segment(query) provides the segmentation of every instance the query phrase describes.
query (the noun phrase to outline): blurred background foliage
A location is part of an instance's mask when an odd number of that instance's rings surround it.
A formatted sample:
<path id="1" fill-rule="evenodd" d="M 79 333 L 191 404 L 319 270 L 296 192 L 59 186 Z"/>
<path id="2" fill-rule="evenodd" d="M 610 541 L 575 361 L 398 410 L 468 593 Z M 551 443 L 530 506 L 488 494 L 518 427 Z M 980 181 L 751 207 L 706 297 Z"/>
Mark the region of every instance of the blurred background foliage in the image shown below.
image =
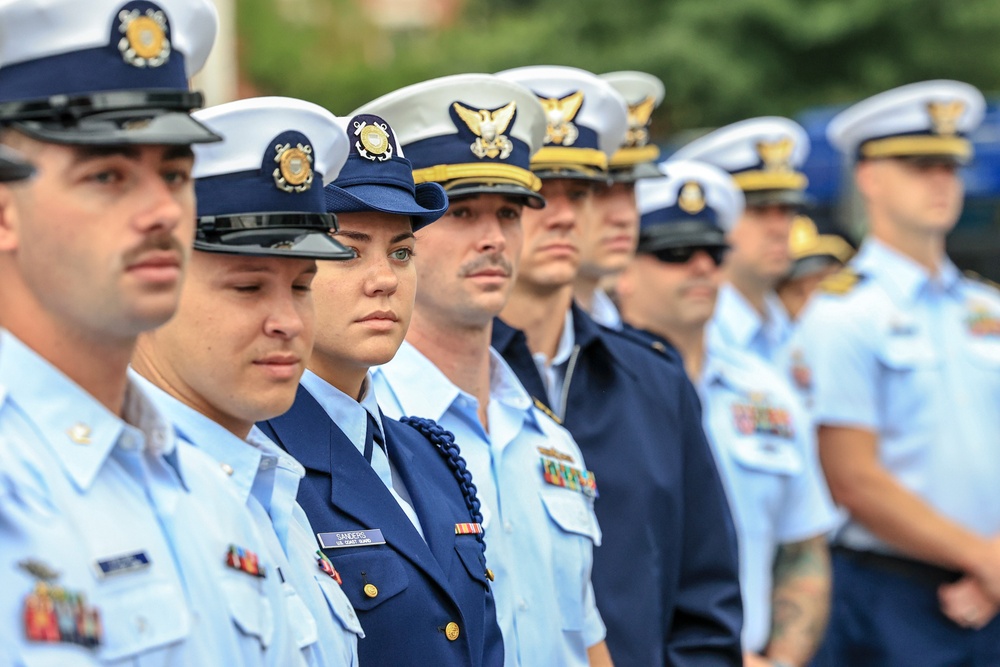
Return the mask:
<path id="1" fill-rule="evenodd" d="M 848 102 L 896 85 L 929 78 L 958 78 L 988 91 L 1000 91 L 1000 2 L 993 0 L 448 0 L 411 1 L 417 8 L 441 10 L 440 16 L 426 22 L 393 20 L 409 0 L 238 0 L 238 22 L 241 68 L 247 84 L 257 93 L 289 95 L 317 102 L 340 115 L 403 85 L 451 73 L 498 70 L 529 64 L 570 64 L 599 73 L 633 68 L 660 76 L 668 93 L 652 126 L 658 140 L 684 129 L 720 125 L 758 114 L 792 115 L 807 107 Z"/>

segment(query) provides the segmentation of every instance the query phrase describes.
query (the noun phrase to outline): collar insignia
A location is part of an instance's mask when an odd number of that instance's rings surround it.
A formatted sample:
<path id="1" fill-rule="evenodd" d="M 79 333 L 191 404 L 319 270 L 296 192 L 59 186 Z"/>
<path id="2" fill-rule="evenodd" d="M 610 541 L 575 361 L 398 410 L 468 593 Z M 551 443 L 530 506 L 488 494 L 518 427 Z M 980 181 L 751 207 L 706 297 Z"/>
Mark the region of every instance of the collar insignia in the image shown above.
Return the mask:
<path id="1" fill-rule="evenodd" d="M 289 144 L 279 144 L 275 146 L 275 154 L 274 161 L 279 164 L 272 173 L 276 186 L 283 191 L 290 193 L 300 193 L 309 190 L 313 181 L 312 160 L 312 147 L 307 144 L 297 144 L 294 148 Z"/>
<path id="2" fill-rule="evenodd" d="M 706 205 L 703 188 L 698 182 L 692 181 L 688 181 L 682 187 L 678 195 L 678 206 L 687 213 L 693 215 L 699 213 L 704 209 Z"/>
<path id="3" fill-rule="evenodd" d="M 67 430 L 67 434 L 74 443 L 81 445 L 87 445 L 91 444 L 91 428 L 87 425 L 82 423 L 78 423 Z"/>
<path id="4" fill-rule="evenodd" d="M 579 132 L 573 121 L 579 112 L 583 102 L 584 96 L 582 91 L 578 91 L 559 99 L 538 97 L 545 111 L 547 124 L 545 144 L 553 144 L 565 146 L 571 146 L 579 136 Z"/>
<path id="5" fill-rule="evenodd" d="M 957 132 L 957 124 L 965 109 L 965 103 L 960 100 L 954 100 L 950 102 L 928 102 L 927 108 L 934 134 L 945 136 L 954 136 Z"/>
<path id="6" fill-rule="evenodd" d="M 167 34 L 169 30 L 165 13 L 159 10 L 148 9 L 143 13 L 137 9 L 120 11 L 118 16 L 119 22 L 118 30 L 122 35 L 118 43 L 118 48 L 125 62 L 137 68 L 156 68 L 168 62 L 171 51 L 171 45 Z"/>
<path id="7" fill-rule="evenodd" d="M 628 112 L 628 130 L 624 144 L 625 147 L 633 148 L 646 146 L 649 142 L 649 126 L 652 114 L 655 107 L 655 98 L 647 97 L 634 105 L 629 105 Z"/>
<path id="8" fill-rule="evenodd" d="M 791 166 L 790 161 L 795 145 L 794 140 L 789 137 L 784 138 L 771 142 L 761 141 L 757 142 L 756 147 L 757 152 L 763 164 L 764 171 L 773 172 L 786 172 L 791 171 Z"/>
<path id="9" fill-rule="evenodd" d="M 355 147 L 361 157 L 368 160 L 383 162 L 392 158 L 393 154 L 393 146 L 389 140 L 388 125 L 384 123 L 372 123 L 363 120 L 354 122 L 354 136 L 359 138 L 355 141 Z"/>
<path id="10" fill-rule="evenodd" d="M 453 103 L 453 108 L 458 116 L 477 137 L 475 141 L 470 145 L 470 151 L 479 158 L 498 158 L 502 160 L 508 158 L 513 150 L 513 144 L 508 137 L 503 134 L 509 128 L 516 111 L 516 103 L 512 101 L 506 105 L 496 110 L 473 109 L 458 102 Z"/>

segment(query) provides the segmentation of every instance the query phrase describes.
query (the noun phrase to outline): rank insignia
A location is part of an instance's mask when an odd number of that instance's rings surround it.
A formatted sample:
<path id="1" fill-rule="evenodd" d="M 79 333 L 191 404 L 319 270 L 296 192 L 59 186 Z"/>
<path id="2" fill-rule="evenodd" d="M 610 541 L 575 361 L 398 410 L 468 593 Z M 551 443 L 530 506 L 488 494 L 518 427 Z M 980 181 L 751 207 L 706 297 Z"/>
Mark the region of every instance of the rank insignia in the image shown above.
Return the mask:
<path id="1" fill-rule="evenodd" d="M 985 307 L 980 305 L 972 307 L 970 312 L 966 319 L 966 325 L 970 334 L 975 337 L 1000 337 L 1000 318 L 993 314 Z"/>
<path id="2" fill-rule="evenodd" d="M 794 140 L 789 137 L 786 137 L 772 142 L 762 141 L 757 142 L 756 147 L 757 152 L 763 165 L 764 170 L 770 172 L 786 172 L 791 171 L 791 158 L 795 145 Z"/>
<path id="3" fill-rule="evenodd" d="M 478 534 L 483 534 L 483 529 L 481 523 L 455 523 L 455 535 Z"/>
<path id="4" fill-rule="evenodd" d="M 688 214 L 695 215 L 704 210 L 706 204 L 703 187 L 697 182 L 693 181 L 688 181 L 683 185 L 678 194 L 677 202 L 679 207 Z"/>
<path id="5" fill-rule="evenodd" d="M 948 102 L 928 102 L 927 108 L 934 134 L 942 136 L 954 136 L 957 132 L 957 125 L 959 120 L 965 109 L 965 104 L 961 99 Z"/>
<path id="6" fill-rule="evenodd" d="M 78 423 L 67 430 L 67 434 L 74 443 L 81 445 L 87 445 L 91 444 L 91 428 L 87 425 L 82 423 Z"/>
<path id="7" fill-rule="evenodd" d="M 330 560 L 321 550 L 316 550 L 317 562 L 319 569 L 335 580 L 338 584 L 342 585 L 342 580 L 341 576 Z"/>
<path id="8" fill-rule="evenodd" d="M 278 165 L 272 173 L 277 188 L 289 193 L 301 193 L 310 189 L 313 180 L 312 161 L 312 147 L 307 144 L 298 144 L 294 147 L 289 144 L 279 144 L 274 147 L 276 153 L 274 160 Z"/>
<path id="9" fill-rule="evenodd" d="M 232 568 L 260 578 L 266 578 L 266 569 L 259 564 L 259 558 L 254 552 L 235 545 L 230 545 L 227 552 L 225 560 L 226 565 Z"/>
<path id="10" fill-rule="evenodd" d="M 557 461 L 542 457 L 541 461 L 544 481 L 549 484 L 580 492 L 592 498 L 599 498 L 594 472 L 573 467 Z"/>
<path id="11" fill-rule="evenodd" d="M 533 396 L 533 402 L 535 407 L 539 410 L 545 414 L 556 423 L 561 425 L 562 421 L 544 402 L 537 398 Z"/>
<path id="12" fill-rule="evenodd" d="M 649 142 L 649 126 L 652 114 L 656 105 L 655 97 L 648 97 L 635 104 L 630 104 L 628 108 L 628 129 L 624 146 L 628 148 L 645 147 Z"/>
<path id="13" fill-rule="evenodd" d="M 118 31 L 122 34 L 117 46 L 126 63 L 139 68 L 156 68 L 168 62 L 171 51 L 171 46 L 168 35 L 169 30 L 165 13 L 159 10 L 147 9 L 144 13 L 137 9 L 120 11 L 118 17 L 119 22 Z"/>
<path id="14" fill-rule="evenodd" d="M 750 393 L 747 403 L 733 402 L 731 408 L 735 427 L 739 433 L 746 436 L 753 435 L 766 435 L 784 438 L 792 438 L 794 433 L 789 412 L 785 409 L 771 404 L 765 395 Z"/>
<path id="15" fill-rule="evenodd" d="M 353 124 L 354 128 L 353 135 L 357 138 L 354 145 L 360 157 L 372 161 L 384 162 L 392 158 L 394 150 L 389 134 L 387 123 L 376 121 L 374 116 L 367 119 L 354 120 Z"/>
<path id="16" fill-rule="evenodd" d="M 516 103 L 512 101 L 506 105 L 494 110 L 478 109 L 471 108 L 458 102 L 453 103 L 452 107 L 455 113 L 477 138 L 470 146 L 472 153 L 481 159 L 486 158 L 497 158 L 504 160 L 510 156 L 514 147 L 510 139 L 504 134 L 511 124 L 516 112 Z"/>
<path id="17" fill-rule="evenodd" d="M 570 146 L 574 144 L 579 135 L 579 131 L 572 121 L 576 118 L 582 106 L 584 96 L 581 90 L 561 98 L 539 98 L 545 112 L 547 123 L 546 135 L 544 143 L 566 146 Z"/>
<path id="18" fill-rule="evenodd" d="M 25 636 L 28 641 L 43 643 L 69 643 L 89 648 L 100 646 L 103 633 L 100 614 L 96 607 L 87 604 L 85 595 L 81 592 L 70 591 L 54 583 L 60 574 L 38 561 L 30 560 L 20 562 L 18 566 L 36 578 L 35 585 L 25 598 L 23 604 L 23 617 Z"/>

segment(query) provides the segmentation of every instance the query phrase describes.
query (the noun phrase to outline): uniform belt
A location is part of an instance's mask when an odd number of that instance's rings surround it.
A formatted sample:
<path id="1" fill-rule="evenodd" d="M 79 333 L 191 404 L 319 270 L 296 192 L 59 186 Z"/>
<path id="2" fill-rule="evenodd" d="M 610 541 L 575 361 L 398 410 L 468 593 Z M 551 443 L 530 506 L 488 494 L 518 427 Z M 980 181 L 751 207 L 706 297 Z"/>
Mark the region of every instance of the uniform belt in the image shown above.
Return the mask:
<path id="1" fill-rule="evenodd" d="M 923 584 L 938 586 L 942 584 L 955 582 L 963 576 L 961 572 L 940 567 L 912 559 L 869 551 L 857 550 L 842 546 L 836 545 L 831 548 L 833 554 L 841 557 L 857 565 L 905 577 Z"/>

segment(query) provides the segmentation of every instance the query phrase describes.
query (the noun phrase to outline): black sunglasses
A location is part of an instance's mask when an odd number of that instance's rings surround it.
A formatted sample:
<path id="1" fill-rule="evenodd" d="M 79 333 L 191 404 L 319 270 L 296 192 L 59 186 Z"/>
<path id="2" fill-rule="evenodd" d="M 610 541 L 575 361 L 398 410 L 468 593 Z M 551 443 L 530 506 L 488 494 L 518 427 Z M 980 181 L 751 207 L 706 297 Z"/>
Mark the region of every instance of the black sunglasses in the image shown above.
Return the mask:
<path id="1" fill-rule="evenodd" d="M 712 245 L 714 246 L 688 246 L 662 249 L 653 251 L 650 253 L 660 261 L 673 264 L 683 264 L 689 262 L 695 254 L 702 251 L 708 254 L 716 266 L 720 266 L 728 249 L 726 246 Z"/>

